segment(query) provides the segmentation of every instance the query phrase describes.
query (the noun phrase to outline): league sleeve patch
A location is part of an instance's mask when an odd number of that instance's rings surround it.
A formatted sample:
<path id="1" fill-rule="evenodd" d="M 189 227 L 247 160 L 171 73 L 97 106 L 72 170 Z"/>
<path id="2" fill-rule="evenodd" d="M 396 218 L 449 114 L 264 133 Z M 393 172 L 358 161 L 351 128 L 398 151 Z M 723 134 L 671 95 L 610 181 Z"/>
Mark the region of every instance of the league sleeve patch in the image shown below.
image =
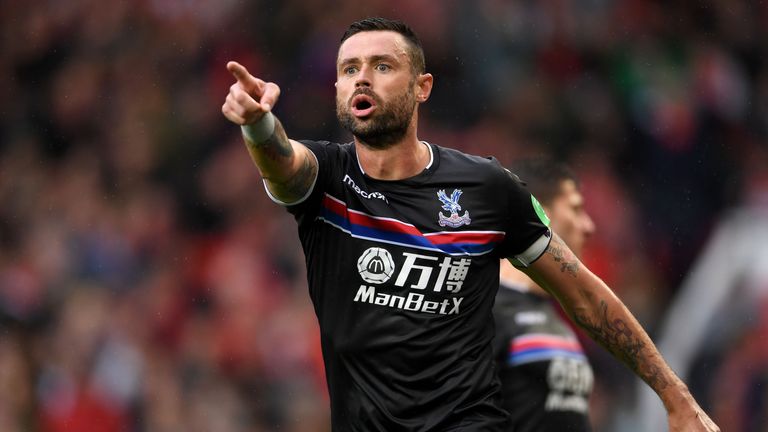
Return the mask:
<path id="1" fill-rule="evenodd" d="M 548 227 L 550 226 L 550 221 L 543 208 L 533 194 L 530 194 L 533 207 L 537 215 L 543 224 Z"/>

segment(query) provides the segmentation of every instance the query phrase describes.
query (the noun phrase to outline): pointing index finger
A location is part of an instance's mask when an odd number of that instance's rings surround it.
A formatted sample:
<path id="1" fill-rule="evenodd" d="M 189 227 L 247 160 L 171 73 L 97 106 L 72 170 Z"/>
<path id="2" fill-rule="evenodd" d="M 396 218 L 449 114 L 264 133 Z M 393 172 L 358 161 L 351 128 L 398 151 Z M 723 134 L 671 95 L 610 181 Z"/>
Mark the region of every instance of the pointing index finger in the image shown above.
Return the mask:
<path id="1" fill-rule="evenodd" d="M 237 62 L 233 61 L 229 61 L 227 64 L 227 68 L 238 81 L 242 82 L 247 81 L 250 75 L 246 68 Z"/>
<path id="2" fill-rule="evenodd" d="M 262 84 L 261 80 L 258 79 L 249 73 L 247 69 L 242 65 L 237 62 L 233 61 L 229 61 L 227 64 L 227 68 L 230 73 L 234 76 L 236 80 L 240 83 L 248 90 L 254 89 L 261 90 Z"/>

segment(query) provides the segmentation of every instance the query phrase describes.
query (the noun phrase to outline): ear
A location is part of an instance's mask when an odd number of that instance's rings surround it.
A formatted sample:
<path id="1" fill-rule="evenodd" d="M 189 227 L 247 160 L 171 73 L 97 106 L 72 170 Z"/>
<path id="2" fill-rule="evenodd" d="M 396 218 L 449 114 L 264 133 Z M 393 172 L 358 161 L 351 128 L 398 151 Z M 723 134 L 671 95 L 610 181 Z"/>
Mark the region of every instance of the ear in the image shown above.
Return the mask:
<path id="1" fill-rule="evenodd" d="M 418 75 L 416 82 L 416 98 L 419 103 L 426 102 L 430 96 L 433 85 L 433 76 L 428 73 Z"/>

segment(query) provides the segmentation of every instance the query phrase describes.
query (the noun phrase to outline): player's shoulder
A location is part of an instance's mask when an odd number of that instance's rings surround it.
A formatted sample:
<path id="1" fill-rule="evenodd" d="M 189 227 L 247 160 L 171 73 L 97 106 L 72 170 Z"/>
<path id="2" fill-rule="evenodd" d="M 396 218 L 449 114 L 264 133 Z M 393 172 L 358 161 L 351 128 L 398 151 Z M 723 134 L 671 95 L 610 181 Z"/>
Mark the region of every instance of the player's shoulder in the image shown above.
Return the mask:
<path id="1" fill-rule="evenodd" d="M 338 143 L 325 140 L 316 140 L 300 139 L 302 140 L 297 140 L 298 142 L 314 151 L 319 150 L 317 151 L 340 153 L 350 153 L 353 146 L 351 142 L 347 143 Z"/>
<path id="2" fill-rule="evenodd" d="M 327 164 L 336 165 L 346 165 L 350 160 L 354 159 L 353 143 L 339 143 L 322 140 L 296 140 L 311 151 L 316 157 L 319 163 L 323 166 Z"/>
<path id="3" fill-rule="evenodd" d="M 517 177 L 504 168 L 501 164 L 494 156 L 482 156 L 468 153 L 455 149 L 439 146 L 436 147 L 440 153 L 441 165 L 452 172 L 460 173 L 464 172 L 471 173 L 472 175 L 494 183 L 507 182 Z"/>
<path id="4" fill-rule="evenodd" d="M 460 165 L 467 165 L 476 167 L 479 166 L 484 166 L 490 168 L 497 166 L 500 167 L 500 165 L 494 156 L 481 156 L 464 152 L 457 149 L 435 145 L 441 155 L 441 159 L 445 163 Z"/>

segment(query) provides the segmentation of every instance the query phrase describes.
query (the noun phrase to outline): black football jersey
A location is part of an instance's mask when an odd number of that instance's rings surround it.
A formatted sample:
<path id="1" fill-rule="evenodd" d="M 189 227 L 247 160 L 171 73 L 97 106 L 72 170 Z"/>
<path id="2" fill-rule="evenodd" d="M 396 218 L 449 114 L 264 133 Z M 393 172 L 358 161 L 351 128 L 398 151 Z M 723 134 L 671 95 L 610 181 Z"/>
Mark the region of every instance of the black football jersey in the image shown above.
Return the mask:
<path id="1" fill-rule="evenodd" d="M 497 325 L 497 334 L 494 342 L 502 385 L 503 406 L 511 415 L 512 430 L 516 432 L 591 432 L 588 414 L 589 396 L 593 386 L 593 372 L 575 334 L 554 307 L 553 300 L 532 293 L 519 291 L 502 283 L 493 309 Z"/>
<path id="2" fill-rule="evenodd" d="M 492 354 L 493 322 L 492 307 L 498 287 L 499 257 L 513 256 L 523 266 L 538 258 L 549 244 L 550 232 L 537 212 L 535 200 L 519 181 L 496 161 L 429 144 L 431 162 L 423 172 L 409 179 L 394 181 L 375 180 L 365 174 L 358 161 L 353 144 L 303 141 L 320 163 L 318 177 L 307 197 L 287 207 L 298 222 L 299 235 L 306 259 L 309 291 L 319 323 L 331 406 L 331 418 L 333 431 L 504 431 L 508 416 L 499 404 L 499 385 Z"/>

